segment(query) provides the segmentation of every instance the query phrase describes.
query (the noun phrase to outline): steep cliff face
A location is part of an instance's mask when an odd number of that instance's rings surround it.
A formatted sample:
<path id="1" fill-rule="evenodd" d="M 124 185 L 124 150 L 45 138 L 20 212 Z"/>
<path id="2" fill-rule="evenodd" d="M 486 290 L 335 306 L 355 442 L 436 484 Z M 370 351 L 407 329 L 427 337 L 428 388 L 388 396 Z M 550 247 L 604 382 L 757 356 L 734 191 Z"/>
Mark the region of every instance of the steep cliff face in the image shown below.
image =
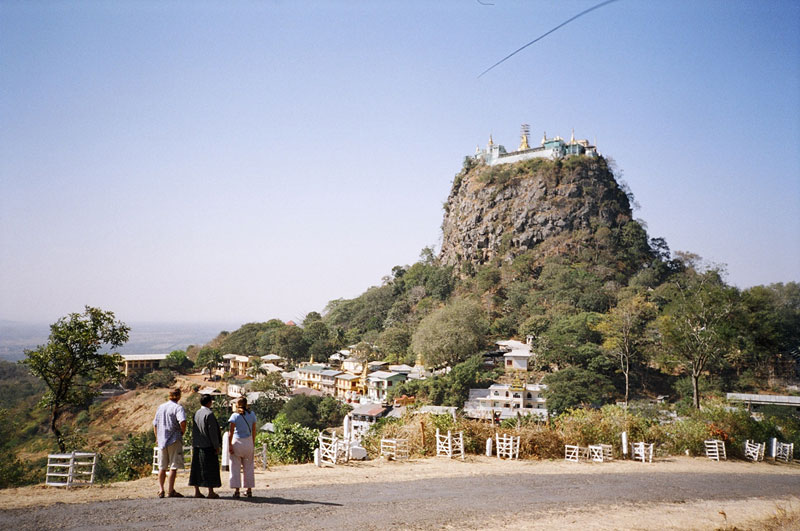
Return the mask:
<path id="1" fill-rule="evenodd" d="M 508 260 L 525 251 L 537 248 L 547 241 L 575 230 L 585 229 L 593 231 L 602 226 L 613 228 L 623 225 L 631 219 L 631 209 L 628 198 L 616 181 L 604 158 L 596 157 L 575 156 L 560 160 L 535 159 L 507 165 L 489 166 L 482 164 L 467 166 L 455 178 L 451 192 L 444 207 L 443 238 L 440 260 L 447 265 L 463 266 L 467 262 L 479 265 L 499 257 Z"/>

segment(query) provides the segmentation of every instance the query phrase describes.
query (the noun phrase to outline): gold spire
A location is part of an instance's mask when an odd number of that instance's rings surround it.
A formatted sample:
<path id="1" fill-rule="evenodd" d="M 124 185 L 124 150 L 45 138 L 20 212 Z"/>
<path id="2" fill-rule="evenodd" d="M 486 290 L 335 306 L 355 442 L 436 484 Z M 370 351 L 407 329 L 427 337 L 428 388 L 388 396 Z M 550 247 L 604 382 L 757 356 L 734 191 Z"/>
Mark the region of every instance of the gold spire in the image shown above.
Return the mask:
<path id="1" fill-rule="evenodd" d="M 520 151 L 530 149 L 530 147 L 528 143 L 528 139 L 527 135 L 523 134 L 522 136 L 521 134 L 521 140 L 519 148 Z"/>
<path id="2" fill-rule="evenodd" d="M 313 353 L 311 355 L 309 364 L 312 365 L 314 364 Z"/>
<path id="3" fill-rule="evenodd" d="M 545 144 L 547 140 L 546 136 L 546 132 L 543 132 L 543 135 L 541 143 L 543 145 Z"/>
<path id="4" fill-rule="evenodd" d="M 488 144 L 489 146 L 493 146 L 493 139 L 491 133 L 490 136 Z"/>
<path id="5" fill-rule="evenodd" d="M 572 128 L 572 131 L 570 143 L 573 144 L 575 143 L 574 130 L 574 128 Z"/>

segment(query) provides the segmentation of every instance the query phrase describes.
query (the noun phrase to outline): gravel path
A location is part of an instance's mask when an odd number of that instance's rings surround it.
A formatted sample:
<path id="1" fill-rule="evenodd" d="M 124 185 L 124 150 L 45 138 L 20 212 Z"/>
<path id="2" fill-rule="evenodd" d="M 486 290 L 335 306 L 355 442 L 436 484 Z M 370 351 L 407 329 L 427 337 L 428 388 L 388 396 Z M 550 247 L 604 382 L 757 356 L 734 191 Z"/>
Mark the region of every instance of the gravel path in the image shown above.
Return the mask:
<path id="1" fill-rule="evenodd" d="M 644 507 L 654 503 L 685 503 L 700 500 L 735 500 L 755 498 L 780 498 L 800 494 L 800 475 L 787 474 L 683 473 L 664 472 L 651 474 L 612 473 L 594 474 L 502 474 L 392 482 L 378 482 L 277 489 L 255 490 L 252 500 L 162 499 L 137 499 L 76 504 L 59 504 L 37 509 L 11 509 L 0 512 L 0 528 L 20 530 L 37 529 L 236 529 L 325 529 L 481 528 L 488 521 L 504 522 L 510 520 L 534 523 L 538 517 L 554 511 L 568 511 L 605 504 L 639 504 Z"/>

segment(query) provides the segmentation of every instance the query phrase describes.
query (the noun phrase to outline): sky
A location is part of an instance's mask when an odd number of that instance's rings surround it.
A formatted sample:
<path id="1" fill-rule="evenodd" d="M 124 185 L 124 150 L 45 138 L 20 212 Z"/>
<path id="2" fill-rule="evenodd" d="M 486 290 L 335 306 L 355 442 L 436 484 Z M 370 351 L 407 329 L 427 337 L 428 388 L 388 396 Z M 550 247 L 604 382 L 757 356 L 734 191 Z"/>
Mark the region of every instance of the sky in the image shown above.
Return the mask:
<path id="1" fill-rule="evenodd" d="M 612 160 L 640 206 L 633 215 L 645 221 L 651 237 L 665 237 L 671 249 L 695 252 L 711 263 L 726 264 L 729 282 L 739 287 L 800 280 L 800 6 L 792 1 L 618 1 L 585 15 L 531 46 L 479 79 L 477 75 L 512 51 L 597 2 L 572 0 L 493 1 L 313 2 L 20 2 L 0 1 L 0 320 L 47 323 L 90 305 L 113 311 L 122 321 L 239 322 L 300 319 L 309 311 L 322 311 L 329 300 L 355 297 L 399 265 L 415 263 L 423 246 L 440 246 L 444 200 L 465 156 L 492 138 L 512 149 L 518 144 L 520 124 L 530 124 L 533 144 L 543 135 L 587 138 Z"/>

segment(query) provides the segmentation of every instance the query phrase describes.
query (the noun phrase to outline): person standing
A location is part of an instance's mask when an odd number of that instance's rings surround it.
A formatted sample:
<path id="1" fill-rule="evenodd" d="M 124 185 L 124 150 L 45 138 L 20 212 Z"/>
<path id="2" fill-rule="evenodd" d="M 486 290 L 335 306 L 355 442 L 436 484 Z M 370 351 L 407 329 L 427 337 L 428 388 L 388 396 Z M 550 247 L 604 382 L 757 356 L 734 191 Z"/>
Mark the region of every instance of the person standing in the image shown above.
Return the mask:
<path id="1" fill-rule="evenodd" d="M 221 446 L 221 431 L 217 420 L 213 412 L 210 408 L 213 400 L 212 394 L 203 394 L 200 400 L 201 408 L 194 414 L 192 434 L 193 457 L 191 463 L 189 485 L 195 488 L 195 498 L 202 498 L 206 497 L 200 492 L 200 487 L 208 487 L 208 498 L 213 499 L 219 498 L 219 495 L 214 492 L 214 488 L 221 487 L 220 469 L 218 459 Z"/>
<path id="2" fill-rule="evenodd" d="M 252 489 L 255 485 L 254 474 L 254 459 L 256 415 L 247 408 L 247 400 L 244 396 L 236 400 L 236 412 L 232 414 L 229 420 L 229 430 L 228 435 L 230 454 L 230 474 L 229 485 L 234 491 L 233 498 L 240 498 L 240 487 L 244 487 L 246 491 L 245 497 L 252 497 Z"/>
<path id="3" fill-rule="evenodd" d="M 168 401 L 158 407 L 153 423 L 153 427 L 159 450 L 159 489 L 158 497 L 162 499 L 165 495 L 164 485 L 167 474 L 169 468 L 168 497 L 184 497 L 175 490 L 174 485 L 178 468 L 184 469 L 183 446 L 182 438 L 186 428 L 186 418 L 184 409 L 178 402 L 182 396 L 180 388 L 170 390 Z"/>

